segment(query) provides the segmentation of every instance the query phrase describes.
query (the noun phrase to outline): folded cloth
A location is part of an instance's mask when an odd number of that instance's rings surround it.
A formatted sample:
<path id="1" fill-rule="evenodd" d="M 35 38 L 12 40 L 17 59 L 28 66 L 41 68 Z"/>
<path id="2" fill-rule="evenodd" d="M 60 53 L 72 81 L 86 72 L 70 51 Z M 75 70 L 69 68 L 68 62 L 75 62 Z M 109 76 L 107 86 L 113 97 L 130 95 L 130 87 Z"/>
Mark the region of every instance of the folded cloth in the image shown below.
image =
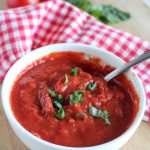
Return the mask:
<path id="1" fill-rule="evenodd" d="M 23 7 L 18 8 L 4 11 L 0 11 L 0 80 L 2 81 L 4 78 L 6 73 L 12 64 L 18 59 L 32 50 L 37 48 L 48 44 L 69 42 L 84 43 L 98 46 L 112 52 L 120 57 L 126 61 L 128 61 L 150 49 L 150 45 L 148 42 L 144 41 L 139 38 L 129 34 L 130 33 L 125 33 L 111 27 L 105 25 L 95 19 L 91 16 L 66 2 L 59 0 L 52 0 L 47 2 L 39 4 L 39 5 Z M 149 81 L 150 73 L 150 62 L 146 61 L 135 67 L 135 68 L 144 85 L 146 93 L 147 99 L 147 105 L 144 120 L 150 121 L 150 79 Z"/>

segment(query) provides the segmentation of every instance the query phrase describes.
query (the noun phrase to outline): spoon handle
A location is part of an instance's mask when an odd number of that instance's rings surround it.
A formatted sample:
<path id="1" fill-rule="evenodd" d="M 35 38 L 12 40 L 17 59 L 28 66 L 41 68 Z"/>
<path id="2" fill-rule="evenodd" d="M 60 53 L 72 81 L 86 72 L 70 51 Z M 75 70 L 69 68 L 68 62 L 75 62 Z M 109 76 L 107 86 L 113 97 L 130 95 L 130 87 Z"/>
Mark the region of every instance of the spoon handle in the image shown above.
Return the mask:
<path id="1" fill-rule="evenodd" d="M 132 60 L 125 64 L 121 67 L 120 67 L 117 69 L 116 69 L 104 77 L 104 78 L 106 81 L 110 81 L 110 80 L 118 75 L 123 72 L 127 70 L 131 67 L 149 58 L 150 58 L 150 51 L 148 51 L 146 52 L 140 56 Z"/>

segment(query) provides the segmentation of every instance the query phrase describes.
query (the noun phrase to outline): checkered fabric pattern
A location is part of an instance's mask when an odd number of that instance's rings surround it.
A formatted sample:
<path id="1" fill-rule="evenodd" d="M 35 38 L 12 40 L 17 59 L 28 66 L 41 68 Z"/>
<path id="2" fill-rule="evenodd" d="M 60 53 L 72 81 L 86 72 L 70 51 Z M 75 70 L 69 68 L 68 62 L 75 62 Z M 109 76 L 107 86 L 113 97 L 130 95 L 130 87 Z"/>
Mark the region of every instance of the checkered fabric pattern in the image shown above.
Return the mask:
<path id="1" fill-rule="evenodd" d="M 125 33 L 105 25 L 98 21 L 94 18 L 86 13 L 63 1 L 57 0 L 52 0 L 50 1 L 33 6 L 22 7 L 14 9 L 3 11 L 0 12 L 0 80 L 2 81 L 4 78 L 6 73 L 12 64 L 18 59 L 24 55 L 37 48 L 48 44 L 69 42 L 84 43 L 101 47 L 107 50 L 112 52 L 120 57 L 126 61 L 128 61 L 150 49 L 150 45 L 148 42 L 144 41 L 139 38 L 129 34 L 130 33 Z M 145 61 L 135 67 L 135 71 L 136 70 L 144 85 L 146 93 L 147 99 L 147 106 L 144 118 L 145 121 L 150 121 L 150 65 L 150 61 Z"/>

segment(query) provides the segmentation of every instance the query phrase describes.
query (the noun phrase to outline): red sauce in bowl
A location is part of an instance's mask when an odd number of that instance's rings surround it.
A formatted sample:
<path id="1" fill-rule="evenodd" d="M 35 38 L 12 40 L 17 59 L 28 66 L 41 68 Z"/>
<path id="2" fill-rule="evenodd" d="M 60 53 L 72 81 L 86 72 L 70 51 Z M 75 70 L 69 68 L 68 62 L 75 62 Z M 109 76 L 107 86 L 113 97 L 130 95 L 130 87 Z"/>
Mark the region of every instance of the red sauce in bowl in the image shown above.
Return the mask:
<path id="1" fill-rule="evenodd" d="M 77 52 L 59 52 L 57 53 L 53 53 L 38 60 L 25 68 L 21 74 L 17 78 L 12 88 L 10 99 L 12 111 L 21 125 L 31 133 L 40 138 L 49 142 L 65 146 L 79 147 L 92 146 L 104 143 L 114 139 L 124 133 L 129 128 L 135 117 L 138 111 L 139 103 L 139 99 L 131 82 L 127 79 L 125 75 L 121 75 L 107 83 L 104 81 L 103 76 L 115 69 L 107 65 L 100 65 L 101 61 L 100 59 L 96 58 L 85 59 L 85 54 Z"/>

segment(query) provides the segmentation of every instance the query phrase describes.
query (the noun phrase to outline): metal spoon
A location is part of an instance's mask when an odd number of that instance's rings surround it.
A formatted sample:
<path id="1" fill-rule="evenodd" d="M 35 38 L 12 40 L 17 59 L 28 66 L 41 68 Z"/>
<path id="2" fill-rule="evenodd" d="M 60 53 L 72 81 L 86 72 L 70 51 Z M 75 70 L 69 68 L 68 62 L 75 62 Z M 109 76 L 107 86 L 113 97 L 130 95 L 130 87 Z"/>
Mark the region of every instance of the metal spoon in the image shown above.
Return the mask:
<path id="1" fill-rule="evenodd" d="M 150 58 L 150 51 L 148 51 L 146 52 L 140 56 L 130 61 L 121 67 L 118 68 L 113 71 L 104 77 L 105 80 L 108 81 L 109 81 L 123 72 L 127 70 L 131 67 L 149 58 Z"/>

